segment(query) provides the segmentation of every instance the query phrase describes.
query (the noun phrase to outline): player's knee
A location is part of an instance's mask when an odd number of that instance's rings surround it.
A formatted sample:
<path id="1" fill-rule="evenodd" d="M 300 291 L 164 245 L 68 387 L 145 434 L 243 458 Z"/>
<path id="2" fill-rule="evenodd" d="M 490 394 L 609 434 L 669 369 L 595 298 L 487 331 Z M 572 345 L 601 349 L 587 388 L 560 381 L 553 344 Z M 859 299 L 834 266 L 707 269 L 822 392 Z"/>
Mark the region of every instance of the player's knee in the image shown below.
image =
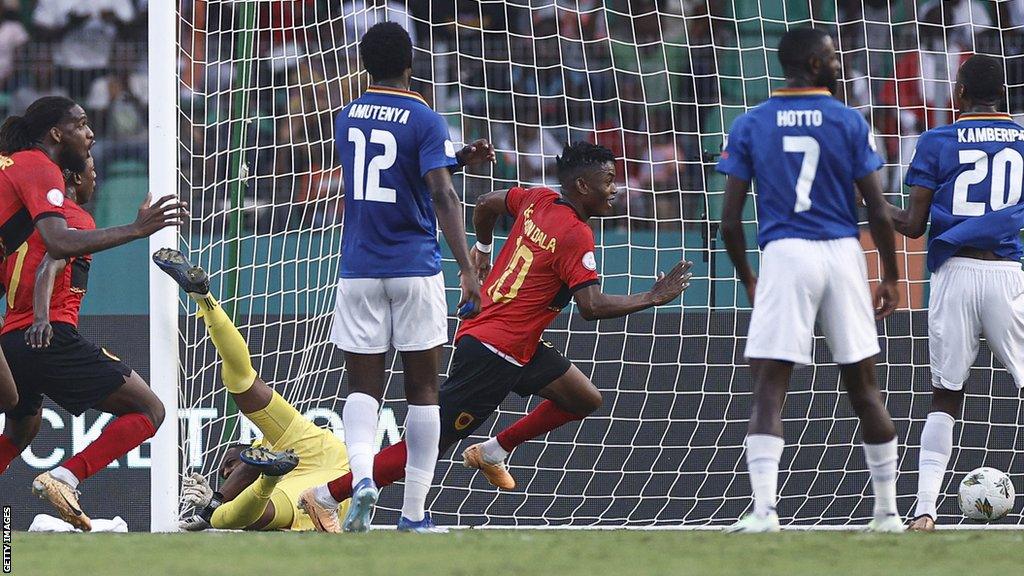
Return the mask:
<path id="1" fill-rule="evenodd" d="M 581 394 L 575 403 L 573 412 L 582 416 L 588 416 L 599 409 L 603 402 L 603 398 L 599 390 L 594 387 L 591 387 Z"/>
<path id="2" fill-rule="evenodd" d="M 6 391 L 0 392 L 0 412 L 8 412 L 17 406 L 19 401 L 19 396 L 16 390 Z"/>
<path id="3" fill-rule="evenodd" d="M 152 400 L 147 403 L 143 411 L 143 413 L 150 421 L 153 425 L 154 429 L 158 429 L 161 425 L 165 417 L 165 409 L 163 404 L 159 399 L 154 396 Z"/>

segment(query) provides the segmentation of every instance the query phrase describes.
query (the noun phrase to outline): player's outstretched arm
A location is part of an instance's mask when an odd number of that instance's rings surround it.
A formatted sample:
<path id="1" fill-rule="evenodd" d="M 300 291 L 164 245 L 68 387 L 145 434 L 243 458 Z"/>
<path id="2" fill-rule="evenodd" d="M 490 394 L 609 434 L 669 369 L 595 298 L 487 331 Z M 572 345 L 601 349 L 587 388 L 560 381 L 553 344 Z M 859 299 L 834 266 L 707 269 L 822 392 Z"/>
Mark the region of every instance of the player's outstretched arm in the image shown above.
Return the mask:
<path id="1" fill-rule="evenodd" d="M 471 311 L 462 316 L 466 318 L 475 316 L 480 311 L 480 283 L 471 264 L 464 225 L 462 204 L 454 189 L 449 171 L 445 168 L 438 168 L 428 172 L 424 177 L 431 194 L 439 224 L 460 270 L 461 297 L 457 308 L 461 309 L 468 301 L 474 303 Z"/>
<path id="2" fill-rule="evenodd" d="M 693 262 L 681 261 L 667 274 L 662 272 L 650 290 L 644 293 L 621 296 L 602 293 L 597 284 L 586 286 L 575 293 L 574 298 L 584 319 L 593 320 L 619 317 L 655 306 L 666 304 L 676 299 L 689 285 L 689 281 L 692 276 L 690 269 Z"/>
<path id="3" fill-rule="evenodd" d="M 25 334 L 26 344 L 35 349 L 48 347 L 52 338 L 52 328 L 50 323 L 49 312 L 55 278 L 64 270 L 67 264 L 65 260 L 56 260 L 45 254 L 37 267 L 33 292 L 33 303 L 34 321 Z"/>
<path id="4" fill-rule="evenodd" d="M 890 215 L 890 205 L 884 198 L 881 187 L 881 181 L 878 172 L 872 172 L 855 181 L 868 208 L 868 220 L 872 238 L 878 250 L 882 268 L 882 277 L 874 295 L 874 303 L 876 311 L 876 319 L 881 319 L 890 315 L 895 309 L 899 301 L 897 283 L 899 275 L 896 261 L 893 225 Z"/>
<path id="5" fill-rule="evenodd" d="M 722 213 L 721 232 L 729 258 L 735 267 L 738 279 L 744 284 L 748 294 L 749 301 L 753 305 L 756 291 L 757 277 L 754 273 L 746 257 L 746 239 L 742 221 L 742 215 L 750 185 L 749 181 L 732 176 L 727 176 Z"/>
<path id="6" fill-rule="evenodd" d="M 509 214 L 506 202 L 507 190 L 491 191 L 481 196 L 477 199 L 473 214 L 473 221 L 477 244 L 489 247 L 493 247 L 493 230 L 499 218 Z M 471 252 L 471 259 L 481 283 L 485 280 L 491 268 L 491 251 L 483 252 L 475 245 Z"/>
<path id="7" fill-rule="evenodd" d="M 904 235 L 911 238 L 918 238 L 923 235 L 926 229 L 934 193 L 933 190 L 920 186 L 912 186 L 907 208 L 901 209 L 890 204 L 886 207 L 892 220 L 895 230 Z"/>
<path id="8" fill-rule="evenodd" d="M 79 230 L 69 229 L 64 218 L 45 218 L 38 221 L 36 225 L 51 257 L 61 259 L 90 254 L 125 244 L 134 240 L 146 237 L 167 226 L 179 226 L 185 222 L 188 217 L 187 204 L 176 199 L 175 195 L 166 195 L 151 205 L 151 196 L 147 195 L 146 199 L 139 209 L 136 221 L 131 224 L 94 230 Z"/>

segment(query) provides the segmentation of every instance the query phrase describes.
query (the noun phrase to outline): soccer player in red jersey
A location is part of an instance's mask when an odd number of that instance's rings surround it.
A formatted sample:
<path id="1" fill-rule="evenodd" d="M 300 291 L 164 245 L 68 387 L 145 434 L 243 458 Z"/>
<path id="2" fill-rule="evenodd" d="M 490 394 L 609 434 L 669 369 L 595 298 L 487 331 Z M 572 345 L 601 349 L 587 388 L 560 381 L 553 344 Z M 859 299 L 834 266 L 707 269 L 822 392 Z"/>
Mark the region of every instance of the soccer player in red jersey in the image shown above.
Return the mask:
<path id="1" fill-rule="evenodd" d="M 516 485 L 503 463 L 514 447 L 570 422 L 583 419 L 601 405 L 601 392 L 585 375 L 551 345 L 541 340 L 542 332 L 573 298 L 586 320 L 618 317 L 673 301 L 688 287 L 690 262 L 680 262 L 667 274 L 661 274 L 649 292 L 624 296 L 608 295 L 600 291 L 593 233 L 586 221 L 592 216 L 610 214 L 616 192 L 614 155 L 608 149 L 585 142 L 566 145 L 557 161 L 562 193 L 546 188 L 518 188 L 486 194 L 478 200 L 473 217 L 478 242 L 471 255 L 482 278 L 486 274 L 480 315 L 463 322 L 456 335 L 456 346 L 449 377 L 440 389 L 441 454 L 482 425 L 511 391 L 523 396 L 538 394 L 547 399 L 526 416 L 488 441 L 470 446 L 463 453 L 465 466 L 480 469 L 491 483 L 506 490 Z M 351 496 L 351 473 L 329 483 L 303 492 L 301 503 L 320 531 L 337 531 L 336 505 Z M 378 488 L 403 478 L 406 449 L 403 441 L 379 452 L 374 461 L 374 479 Z M 516 220 L 489 276 L 492 235 L 495 222 L 506 214 Z"/>
<path id="2" fill-rule="evenodd" d="M 32 490 L 53 504 L 62 518 L 83 531 L 88 531 L 92 524 L 78 503 L 77 488 L 79 483 L 154 435 L 164 416 L 164 406 L 141 377 L 109 352 L 84 339 L 77 330 L 79 308 L 86 291 L 91 255 L 84 255 L 66 259 L 52 259 L 42 237 L 35 231 L 0 267 L 0 274 L 7 290 L 8 306 L 4 324 L 0 332 L 0 345 L 7 357 L 20 397 L 18 405 L 7 411 L 2 441 L 13 446 L 0 460 L 0 471 L 29 445 L 40 428 L 43 394 L 76 416 L 92 407 L 117 416 L 89 446 L 53 470 L 40 475 L 33 481 Z M 69 229 L 92 230 L 96 228 L 92 216 L 81 207 L 94 193 L 96 174 L 90 157 L 82 174 L 67 172 L 66 193 L 59 201 L 51 198 L 46 201 L 60 209 Z"/>

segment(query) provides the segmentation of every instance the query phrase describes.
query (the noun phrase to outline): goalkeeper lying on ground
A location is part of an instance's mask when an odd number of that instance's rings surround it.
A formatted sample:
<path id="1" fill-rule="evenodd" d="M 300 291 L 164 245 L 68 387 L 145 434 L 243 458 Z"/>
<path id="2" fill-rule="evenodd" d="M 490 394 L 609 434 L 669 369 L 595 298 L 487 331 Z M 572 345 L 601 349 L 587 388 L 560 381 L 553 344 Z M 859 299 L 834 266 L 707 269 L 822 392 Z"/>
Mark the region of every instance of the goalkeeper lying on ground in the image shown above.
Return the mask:
<path id="1" fill-rule="evenodd" d="M 162 249 L 153 254 L 154 263 L 177 282 L 198 305 L 198 316 L 202 317 L 223 364 L 222 379 L 239 410 L 257 426 L 264 436 L 253 447 L 241 444 L 230 447 L 218 471 L 223 480 L 219 491 L 215 492 L 203 476 L 195 473 L 184 480 L 182 500 L 196 509 L 196 514 L 183 520 L 179 525 L 183 530 L 224 529 L 272 530 L 313 530 L 309 517 L 297 505 L 300 493 L 306 489 L 326 482 L 347 472 L 349 468 L 345 446 L 333 433 L 317 426 L 307 419 L 259 378 L 252 365 L 246 342 L 229 318 L 210 293 L 208 276 L 201 268 L 193 267 L 178 250 Z"/>

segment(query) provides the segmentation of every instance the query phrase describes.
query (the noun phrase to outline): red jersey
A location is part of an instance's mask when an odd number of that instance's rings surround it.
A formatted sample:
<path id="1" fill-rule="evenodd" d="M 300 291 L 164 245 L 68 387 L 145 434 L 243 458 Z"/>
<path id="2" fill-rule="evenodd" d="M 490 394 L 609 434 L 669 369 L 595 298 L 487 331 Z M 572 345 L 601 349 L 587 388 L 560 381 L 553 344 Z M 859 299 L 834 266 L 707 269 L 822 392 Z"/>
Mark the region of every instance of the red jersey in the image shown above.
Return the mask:
<path id="1" fill-rule="evenodd" d="M 455 338 L 469 334 L 523 364 L 528 363 L 534 354 L 542 333 L 568 303 L 576 290 L 599 282 L 594 252 L 595 246 L 592 230 L 560 194 L 548 188 L 512 188 L 506 194 L 506 205 L 509 213 L 515 216 L 515 223 L 483 286 L 481 314 L 462 323 Z"/>
<path id="2" fill-rule="evenodd" d="M 7 290 L 8 308 L 1 334 L 30 327 L 34 321 L 33 298 L 36 271 L 46 252 L 46 248 L 40 233 L 36 231 L 4 261 L 1 268 L 3 285 Z M 77 326 L 80 307 L 86 291 L 91 259 L 91 254 L 69 259 L 67 266 L 55 278 L 50 307 L 50 321 L 67 323 Z M 93 217 L 74 201 L 65 198 L 62 207 L 70 229 L 88 230 L 97 228 Z"/>
<path id="3" fill-rule="evenodd" d="M 37 220 L 50 216 L 64 217 L 63 209 L 65 188 L 62 173 L 59 167 L 42 151 L 33 149 L 15 153 L 10 156 L 0 156 L 0 256 L 9 256 L 27 241 L 34 229 L 34 224 Z"/>

